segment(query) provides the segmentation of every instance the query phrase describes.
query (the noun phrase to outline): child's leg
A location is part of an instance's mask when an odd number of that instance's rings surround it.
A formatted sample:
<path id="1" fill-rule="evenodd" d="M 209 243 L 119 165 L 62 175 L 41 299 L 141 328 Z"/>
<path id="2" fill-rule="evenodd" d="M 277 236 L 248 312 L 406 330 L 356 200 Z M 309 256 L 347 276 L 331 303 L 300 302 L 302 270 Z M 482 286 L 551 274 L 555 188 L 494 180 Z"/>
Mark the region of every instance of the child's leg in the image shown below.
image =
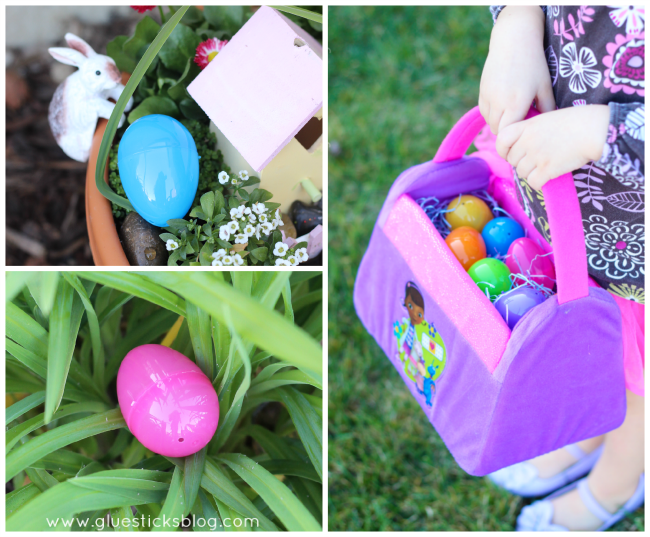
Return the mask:
<path id="1" fill-rule="evenodd" d="M 625 422 L 617 429 L 605 435 L 603 454 L 588 477 L 589 487 L 594 497 L 604 508 L 613 513 L 620 509 L 633 494 L 638 484 L 640 476 L 644 471 L 644 398 L 627 391 L 627 411 Z M 576 489 L 552 501 L 554 508 L 553 522 L 574 530 L 593 530 L 598 528 L 602 522 L 589 512 L 582 502 Z"/>
<path id="2" fill-rule="evenodd" d="M 540 456 L 533 459 L 528 462 L 537 468 L 539 478 L 549 478 L 556 475 L 565 470 L 577 462 L 577 459 L 565 449 L 562 448 Z M 599 447 L 603 443 L 604 437 L 603 435 L 576 443 L 585 453 L 589 454 Z"/>

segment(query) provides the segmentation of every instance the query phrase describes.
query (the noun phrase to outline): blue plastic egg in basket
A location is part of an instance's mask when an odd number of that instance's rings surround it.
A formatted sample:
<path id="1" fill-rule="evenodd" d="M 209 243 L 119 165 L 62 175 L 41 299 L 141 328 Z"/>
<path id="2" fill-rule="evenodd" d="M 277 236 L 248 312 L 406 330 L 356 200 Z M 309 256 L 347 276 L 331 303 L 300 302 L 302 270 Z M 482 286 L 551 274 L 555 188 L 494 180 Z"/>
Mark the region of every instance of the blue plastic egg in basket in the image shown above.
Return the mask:
<path id="1" fill-rule="evenodd" d="M 118 151 L 118 166 L 121 180 L 128 199 L 140 216 L 152 224 L 161 227 L 167 226 L 167 220 L 183 218 L 190 209 L 198 188 L 199 170 L 199 158 L 194 140 L 188 130 L 177 120 L 165 115 L 149 115 L 136 120 L 126 131 L 120 143 Z"/>

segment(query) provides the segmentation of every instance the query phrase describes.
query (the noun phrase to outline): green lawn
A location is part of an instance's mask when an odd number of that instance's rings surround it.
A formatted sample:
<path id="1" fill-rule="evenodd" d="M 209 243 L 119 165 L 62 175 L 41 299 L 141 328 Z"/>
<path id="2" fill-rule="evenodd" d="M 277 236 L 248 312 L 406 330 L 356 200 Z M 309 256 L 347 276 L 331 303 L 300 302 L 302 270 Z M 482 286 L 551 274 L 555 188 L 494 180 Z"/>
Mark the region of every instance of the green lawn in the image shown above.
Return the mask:
<path id="1" fill-rule="evenodd" d="M 399 375 L 357 319 L 352 302 L 353 283 L 376 218 L 390 185 L 405 168 L 432 158 L 443 137 L 459 117 L 477 103 L 480 74 L 487 51 L 492 21 L 487 7 L 407 7 L 335 7 L 329 9 L 329 139 L 341 148 L 329 158 L 329 415 L 329 529 L 335 531 L 374 530 L 511 530 L 523 503 L 521 499 L 502 492 L 482 478 L 471 477 L 459 468 L 401 381 Z M 616 530 L 644 530 L 643 508 L 616 526 Z"/>

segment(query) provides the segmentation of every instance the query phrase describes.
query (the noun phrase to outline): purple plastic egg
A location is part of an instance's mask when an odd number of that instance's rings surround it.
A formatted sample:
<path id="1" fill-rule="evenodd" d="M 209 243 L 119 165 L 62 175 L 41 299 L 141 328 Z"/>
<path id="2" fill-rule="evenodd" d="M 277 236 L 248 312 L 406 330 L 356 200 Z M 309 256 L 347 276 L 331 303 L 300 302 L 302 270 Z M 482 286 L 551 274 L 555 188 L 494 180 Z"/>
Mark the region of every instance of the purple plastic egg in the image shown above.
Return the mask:
<path id="1" fill-rule="evenodd" d="M 219 401 L 211 382 L 198 366 L 187 357 L 170 348 L 155 344 L 147 344 L 135 348 L 126 355 L 119 369 L 117 380 L 117 393 L 121 411 L 130 431 L 145 447 L 158 454 L 173 457 L 184 457 L 195 453 L 207 445 L 217 429 L 219 418 Z"/>
<path id="2" fill-rule="evenodd" d="M 511 331 L 519 320 L 532 308 L 544 302 L 546 298 L 543 293 L 530 287 L 521 287 L 510 290 L 498 297 L 494 305 L 508 325 Z"/>
<path id="3" fill-rule="evenodd" d="M 544 256 L 545 252 L 540 246 L 530 239 L 526 238 L 518 238 L 511 244 L 505 261 L 512 274 L 530 274 L 531 279 L 552 291 L 555 285 L 555 279 L 556 275 L 553 263 L 548 256 Z M 513 285 L 522 285 L 526 283 L 524 280 L 518 278 Z"/>

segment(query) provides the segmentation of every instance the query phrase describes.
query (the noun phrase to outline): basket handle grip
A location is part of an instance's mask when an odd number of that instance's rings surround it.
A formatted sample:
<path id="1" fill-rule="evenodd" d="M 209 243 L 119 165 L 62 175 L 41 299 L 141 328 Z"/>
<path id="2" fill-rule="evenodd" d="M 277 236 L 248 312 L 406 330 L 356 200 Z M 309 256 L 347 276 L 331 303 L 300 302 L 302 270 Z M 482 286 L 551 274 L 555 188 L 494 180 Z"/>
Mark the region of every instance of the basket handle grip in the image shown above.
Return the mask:
<path id="1" fill-rule="evenodd" d="M 588 277 L 586 247 L 579 201 L 571 173 L 567 173 L 546 183 L 542 188 L 548 216 L 557 278 L 558 302 L 562 304 L 588 295 Z M 475 107 L 463 116 L 444 139 L 432 161 L 439 163 L 451 161 L 462 158 L 475 138 L 486 123 L 480 113 L 479 108 Z M 525 119 L 539 115 L 538 111 L 531 108 Z"/>

